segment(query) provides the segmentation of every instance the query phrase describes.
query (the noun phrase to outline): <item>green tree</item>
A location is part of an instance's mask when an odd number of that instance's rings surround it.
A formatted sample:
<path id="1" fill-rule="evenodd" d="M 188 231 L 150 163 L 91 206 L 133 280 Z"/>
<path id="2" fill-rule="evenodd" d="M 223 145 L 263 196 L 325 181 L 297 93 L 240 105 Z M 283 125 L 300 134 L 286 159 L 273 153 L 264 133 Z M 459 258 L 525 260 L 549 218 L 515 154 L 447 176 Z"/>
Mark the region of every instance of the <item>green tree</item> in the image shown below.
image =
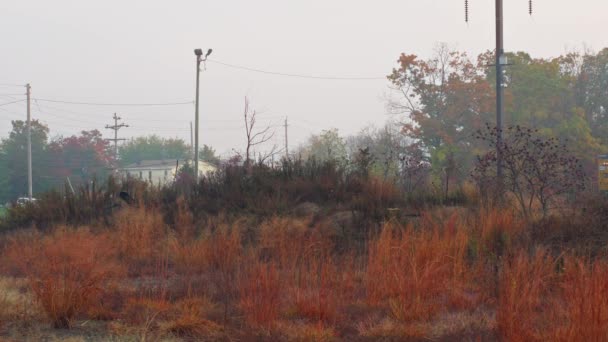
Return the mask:
<path id="1" fill-rule="evenodd" d="M 589 168 L 596 154 L 603 150 L 600 137 L 597 133 L 607 118 L 594 121 L 598 116 L 590 113 L 596 111 L 601 112 L 601 108 L 594 110 L 594 100 L 588 103 L 580 94 L 581 91 L 590 94 L 595 92 L 591 90 L 580 90 L 590 86 L 586 80 L 602 78 L 596 73 L 603 73 L 595 67 L 587 67 L 587 76 L 581 76 L 585 67 L 580 65 L 584 60 L 577 54 L 573 53 L 550 59 L 533 59 L 529 54 L 522 52 L 508 54 L 510 66 L 506 72 L 505 96 L 506 101 L 504 122 L 505 126 L 526 126 L 538 130 L 540 134 L 548 138 L 558 138 L 564 141 L 568 140 L 568 147 L 571 152 L 585 162 Z M 494 84 L 495 74 L 492 68 L 488 68 L 487 78 Z M 597 63 L 593 56 L 586 56 L 586 62 L 592 64 Z M 480 58 L 489 61 L 493 54 L 489 52 Z M 596 99 L 602 99 L 600 94 Z"/>
<path id="2" fill-rule="evenodd" d="M 20 120 L 11 121 L 13 127 L 8 138 L 2 140 L 0 144 L 0 183 L 4 185 L 0 187 L 0 201 L 4 202 L 14 200 L 19 197 L 27 195 L 28 190 L 27 187 L 27 127 L 26 122 Z M 53 165 L 54 161 L 48 158 L 47 152 L 49 127 L 34 119 L 31 123 L 32 169 L 33 189 L 35 194 L 49 189 L 48 169 Z"/>
<path id="3" fill-rule="evenodd" d="M 323 130 L 321 134 L 317 135 L 313 135 L 309 138 L 308 143 L 302 150 L 302 155 L 306 158 L 313 158 L 318 161 L 325 162 L 329 161 L 338 163 L 339 164 L 345 164 L 346 160 L 347 160 L 346 145 L 343 139 L 339 134 L 338 129 L 331 129 L 329 130 Z"/>
<path id="4" fill-rule="evenodd" d="M 220 158 L 217 156 L 216 151 L 212 147 L 205 144 L 204 144 L 202 148 L 199 152 L 199 159 L 217 166 L 220 162 Z"/>
<path id="5" fill-rule="evenodd" d="M 591 134 L 601 142 L 604 146 L 608 146 L 608 47 L 595 54 L 587 54 L 582 57 L 582 61 L 577 79 L 577 87 L 576 92 L 578 104 L 584 109 L 584 114 L 591 130 Z"/>
<path id="6" fill-rule="evenodd" d="M 149 135 L 132 139 L 124 144 L 119 148 L 120 164 L 126 165 L 144 160 L 177 159 L 184 159 L 190 157 L 190 148 L 182 139 L 172 138 L 162 138 L 156 135 Z"/>

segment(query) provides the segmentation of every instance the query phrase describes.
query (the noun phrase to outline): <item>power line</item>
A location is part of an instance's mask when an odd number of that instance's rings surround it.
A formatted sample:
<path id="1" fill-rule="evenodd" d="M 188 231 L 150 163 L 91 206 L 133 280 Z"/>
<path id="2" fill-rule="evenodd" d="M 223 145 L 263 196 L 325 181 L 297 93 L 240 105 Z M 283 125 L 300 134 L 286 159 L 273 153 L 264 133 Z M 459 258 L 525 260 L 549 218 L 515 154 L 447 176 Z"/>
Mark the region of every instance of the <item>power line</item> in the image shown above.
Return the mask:
<path id="1" fill-rule="evenodd" d="M 168 106 L 185 105 L 189 105 L 193 103 L 192 101 L 184 102 L 177 102 L 155 103 L 106 103 L 84 102 L 66 101 L 60 100 L 46 99 L 36 98 L 37 101 L 54 103 L 58 103 L 76 105 L 102 106 Z"/>
<path id="2" fill-rule="evenodd" d="M 215 63 L 226 67 L 260 73 L 278 76 L 293 77 L 298 78 L 311 79 L 332 80 L 355 81 L 385 80 L 386 80 L 386 77 L 346 77 L 326 76 L 308 75 L 289 73 L 278 72 L 270 71 L 242 66 L 226 63 L 215 60 L 208 60 L 208 62 Z"/>
<path id="3" fill-rule="evenodd" d="M 24 85 L 20 84 L 14 84 L 0 83 L 0 86 L 7 87 L 24 87 Z"/>
<path id="4" fill-rule="evenodd" d="M 25 99 L 20 99 L 22 100 L 17 100 L 13 101 L 0 104 L 0 106 L 1 106 L 9 105 L 14 103 L 23 102 L 27 100 Z"/>

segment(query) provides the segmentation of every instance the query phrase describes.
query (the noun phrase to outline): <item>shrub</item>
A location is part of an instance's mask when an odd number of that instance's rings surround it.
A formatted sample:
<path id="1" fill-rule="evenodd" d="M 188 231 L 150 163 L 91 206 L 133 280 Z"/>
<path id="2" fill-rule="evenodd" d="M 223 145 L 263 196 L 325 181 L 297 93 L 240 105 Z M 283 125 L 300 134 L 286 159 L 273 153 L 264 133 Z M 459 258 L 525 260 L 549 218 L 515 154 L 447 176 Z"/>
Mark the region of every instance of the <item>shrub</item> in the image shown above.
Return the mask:
<path id="1" fill-rule="evenodd" d="M 55 328 L 69 328 L 74 318 L 97 304 L 107 284 L 123 273 L 122 267 L 115 261 L 115 252 L 108 239 L 94 235 L 86 230 L 72 231 L 65 229 L 59 229 L 54 234 L 30 241 L 25 245 L 17 243 L 9 247 L 12 262 L 16 263 L 27 277 L 34 295 Z"/>

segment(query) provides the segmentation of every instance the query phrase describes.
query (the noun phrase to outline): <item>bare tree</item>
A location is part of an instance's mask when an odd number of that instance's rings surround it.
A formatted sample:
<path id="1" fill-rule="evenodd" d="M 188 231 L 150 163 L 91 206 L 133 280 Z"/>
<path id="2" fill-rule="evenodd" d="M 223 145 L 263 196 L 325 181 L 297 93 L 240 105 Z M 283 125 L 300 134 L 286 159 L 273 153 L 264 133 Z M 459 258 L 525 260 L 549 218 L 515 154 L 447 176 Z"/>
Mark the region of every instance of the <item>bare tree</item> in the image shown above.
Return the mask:
<path id="1" fill-rule="evenodd" d="M 256 131 L 255 128 L 257 117 L 257 112 L 254 110 L 252 111 L 249 106 L 249 100 L 245 96 L 244 118 L 247 142 L 245 153 L 245 166 L 250 166 L 252 160 L 251 158 L 252 148 L 267 142 L 273 138 L 275 132 L 271 130 L 272 126 L 267 126 L 260 130 Z M 272 154 L 277 153 L 276 146 L 271 149 L 271 152 L 265 154 L 264 157 L 260 156 L 261 161 L 269 158 Z"/>
<path id="2" fill-rule="evenodd" d="M 538 130 L 519 126 L 513 126 L 506 129 L 504 139 L 499 147 L 502 151 L 505 170 L 503 182 L 504 190 L 513 195 L 520 207 L 524 216 L 531 217 L 537 202 L 542 210 L 543 218 L 547 216 L 552 208 L 557 210 L 563 199 L 585 189 L 585 175 L 583 167 L 579 159 L 572 155 L 566 144 L 553 137 L 547 138 L 541 135 Z M 491 200 L 489 192 L 493 192 L 498 182 L 495 171 L 496 157 L 496 151 L 492 150 L 478 158 L 476 166 L 472 173 L 473 179 L 477 182 L 484 197 Z M 478 130 L 476 134 L 477 138 L 489 143 L 490 147 L 495 147 L 496 142 L 497 128 L 487 125 L 485 130 Z"/>

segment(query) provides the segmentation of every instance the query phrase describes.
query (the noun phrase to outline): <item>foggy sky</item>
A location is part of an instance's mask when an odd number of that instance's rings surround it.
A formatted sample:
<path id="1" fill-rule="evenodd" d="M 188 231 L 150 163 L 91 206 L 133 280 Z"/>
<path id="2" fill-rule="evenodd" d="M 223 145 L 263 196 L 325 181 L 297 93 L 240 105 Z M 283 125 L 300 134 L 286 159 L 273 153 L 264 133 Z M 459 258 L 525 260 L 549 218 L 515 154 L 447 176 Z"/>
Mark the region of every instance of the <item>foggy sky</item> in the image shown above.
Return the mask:
<path id="1" fill-rule="evenodd" d="M 214 48 L 211 60 L 277 72 L 337 77 L 382 77 L 390 73 L 401 51 L 428 57 L 438 42 L 444 42 L 457 49 L 467 51 L 472 57 L 494 47 L 494 0 L 470 0 L 470 24 L 464 23 L 464 0 L 385 0 L 371 1 L 349 0 L 257 0 L 135 1 L 131 0 L 79 1 L 55 0 L 7 1 L 0 3 L 0 83 L 32 84 L 33 97 L 60 100 L 119 103 L 135 103 L 189 101 L 194 99 L 195 65 L 194 48 Z M 201 77 L 201 144 L 209 144 L 222 153 L 245 148 L 242 121 L 243 100 L 246 95 L 264 118 L 260 124 L 280 125 L 286 115 L 290 121 L 289 139 L 291 149 L 319 130 L 335 127 L 344 135 L 354 133 L 368 124 L 382 125 L 386 119 L 385 96 L 388 92 L 388 81 L 331 81 L 281 77 L 232 69 L 209 62 Z M 507 0 L 505 4 L 505 46 L 507 51 L 525 50 L 535 57 L 552 57 L 574 49 L 590 48 L 596 51 L 608 45 L 605 27 L 608 0 L 535 0 L 535 12 L 532 18 L 527 13 L 528 0 Z M 167 107 L 76 106 L 38 102 L 32 106 L 33 117 L 49 124 L 52 136 L 74 134 L 84 129 L 99 129 L 109 138 L 112 131 L 103 129 L 116 111 L 131 127 L 120 130 L 121 138 L 152 134 L 190 140 L 189 124 L 194 118 L 194 105 Z M 24 102 L 0 107 L 0 137 L 7 137 L 11 119 L 26 119 Z M 25 89 L 0 86 L 0 104 L 21 96 Z M 275 143 L 283 145 L 283 128 L 277 128 Z"/>

